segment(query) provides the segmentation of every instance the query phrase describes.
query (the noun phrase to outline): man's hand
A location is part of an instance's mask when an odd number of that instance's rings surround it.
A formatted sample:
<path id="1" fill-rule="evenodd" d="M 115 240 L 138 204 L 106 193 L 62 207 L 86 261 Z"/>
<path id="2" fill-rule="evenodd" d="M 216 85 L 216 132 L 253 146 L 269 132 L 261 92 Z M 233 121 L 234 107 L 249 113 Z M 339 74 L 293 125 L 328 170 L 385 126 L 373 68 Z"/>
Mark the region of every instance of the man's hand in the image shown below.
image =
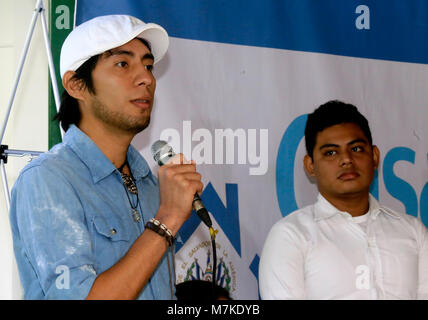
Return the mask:
<path id="1" fill-rule="evenodd" d="M 160 196 L 160 206 L 156 218 L 167 226 L 171 230 L 174 235 L 185 221 L 189 218 L 192 208 L 192 204 L 195 193 L 201 193 L 203 189 L 203 184 L 201 181 L 201 175 L 196 170 L 196 163 L 187 161 L 181 153 L 166 164 L 160 167 L 158 173 Z"/>

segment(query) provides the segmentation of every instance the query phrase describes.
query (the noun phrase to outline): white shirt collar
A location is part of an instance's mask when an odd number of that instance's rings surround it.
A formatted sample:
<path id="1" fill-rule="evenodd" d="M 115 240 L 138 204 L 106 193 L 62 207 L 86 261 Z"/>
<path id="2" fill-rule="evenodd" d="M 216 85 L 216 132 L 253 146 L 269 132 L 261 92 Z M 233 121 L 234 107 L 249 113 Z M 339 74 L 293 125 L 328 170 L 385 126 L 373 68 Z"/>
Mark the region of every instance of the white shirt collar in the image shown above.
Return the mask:
<path id="1" fill-rule="evenodd" d="M 316 221 L 329 218 L 337 214 L 349 215 L 349 213 L 339 210 L 335 207 L 319 193 L 317 199 L 317 201 L 314 206 L 315 220 Z M 369 207 L 368 216 L 375 218 L 382 212 L 394 218 L 400 219 L 400 217 L 397 213 L 384 207 L 380 206 L 379 202 L 369 193 Z"/>

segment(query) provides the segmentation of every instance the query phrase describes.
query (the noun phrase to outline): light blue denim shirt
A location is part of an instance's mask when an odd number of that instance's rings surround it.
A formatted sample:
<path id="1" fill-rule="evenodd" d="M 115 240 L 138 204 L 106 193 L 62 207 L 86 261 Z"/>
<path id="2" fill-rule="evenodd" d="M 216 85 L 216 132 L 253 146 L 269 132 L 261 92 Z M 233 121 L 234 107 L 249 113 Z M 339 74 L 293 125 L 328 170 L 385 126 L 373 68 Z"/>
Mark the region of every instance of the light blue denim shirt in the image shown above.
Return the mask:
<path id="1" fill-rule="evenodd" d="M 139 211 L 143 218 L 138 223 L 133 220 L 131 207 L 119 172 L 89 137 L 76 127 L 72 125 L 65 134 L 64 141 L 33 161 L 23 169 L 12 190 L 10 218 L 14 244 L 14 249 L 25 299 L 84 299 L 88 294 L 97 275 L 110 268 L 124 256 L 130 247 L 143 231 L 145 223 L 156 214 L 159 204 L 158 180 L 153 176 L 147 163 L 135 148 L 130 146 L 127 153 L 128 161 L 133 175 L 136 180 L 139 196 Z M 171 299 L 167 259 L 165 255 L 150 280 L 139 295 L 139 299 Z M 129 193 L 132 203 L 136 204 L 136 196 Z"/>

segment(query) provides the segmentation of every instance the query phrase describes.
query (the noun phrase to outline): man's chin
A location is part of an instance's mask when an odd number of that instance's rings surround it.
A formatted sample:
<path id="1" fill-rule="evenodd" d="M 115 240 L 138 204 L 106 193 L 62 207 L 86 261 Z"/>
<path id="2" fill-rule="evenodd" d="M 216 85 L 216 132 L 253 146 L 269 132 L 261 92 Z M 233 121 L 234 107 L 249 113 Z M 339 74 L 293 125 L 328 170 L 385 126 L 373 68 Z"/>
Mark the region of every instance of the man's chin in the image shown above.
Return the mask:
<path id="1" fill-rule="evenodd" d="M 150 122 L 150 116 L 149 118 L 145 120 L 145 121 L 141 123 L 137 123 L 131 126 L 128 126 L 125 130 L 136 135 L 137 134 L 141 132 L 149 126 Z"/>
<path id="2" fill-rule="evenodd" d="M 369 189 L 365 188 L 345 188 L 347 189 L 342 189 L 340 193 L 339 194 L 343 197 L 350 197 L 348 198 L 358 197 L 365 194 L 369 193 Z"/>
<path id="3" fill-rule="evenodd" d="M 331 187 L 329 190 L 325 189 L 325 193 L 331 194 L 341 198 L 351 198 L 360 196 L 363 194 L 367 194 L 369 191 L 369 187 L 363 186 L 356 184 L 346 183 L 348 184 L 343 184 L 333 189 Z"/>

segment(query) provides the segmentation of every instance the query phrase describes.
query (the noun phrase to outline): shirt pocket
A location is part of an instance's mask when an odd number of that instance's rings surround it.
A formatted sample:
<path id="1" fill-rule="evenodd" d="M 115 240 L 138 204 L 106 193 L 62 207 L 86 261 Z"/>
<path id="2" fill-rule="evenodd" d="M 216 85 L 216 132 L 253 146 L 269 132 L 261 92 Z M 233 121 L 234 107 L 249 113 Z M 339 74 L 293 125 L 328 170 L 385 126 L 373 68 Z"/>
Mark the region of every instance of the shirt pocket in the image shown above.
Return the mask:
<path id="1" fill-rule="evenodd" d="M 93 251 L 99 268 L 96 270 L 100 273 L 106 270 L 115 264 L 124 256 L 131 246 L 130 240 L 130 236 L 124 223 L 117 217 L 112 215 L 107 217 L 103 216 L 95 216 L 93 219 L 93 228 L 94 232 Z"/>

